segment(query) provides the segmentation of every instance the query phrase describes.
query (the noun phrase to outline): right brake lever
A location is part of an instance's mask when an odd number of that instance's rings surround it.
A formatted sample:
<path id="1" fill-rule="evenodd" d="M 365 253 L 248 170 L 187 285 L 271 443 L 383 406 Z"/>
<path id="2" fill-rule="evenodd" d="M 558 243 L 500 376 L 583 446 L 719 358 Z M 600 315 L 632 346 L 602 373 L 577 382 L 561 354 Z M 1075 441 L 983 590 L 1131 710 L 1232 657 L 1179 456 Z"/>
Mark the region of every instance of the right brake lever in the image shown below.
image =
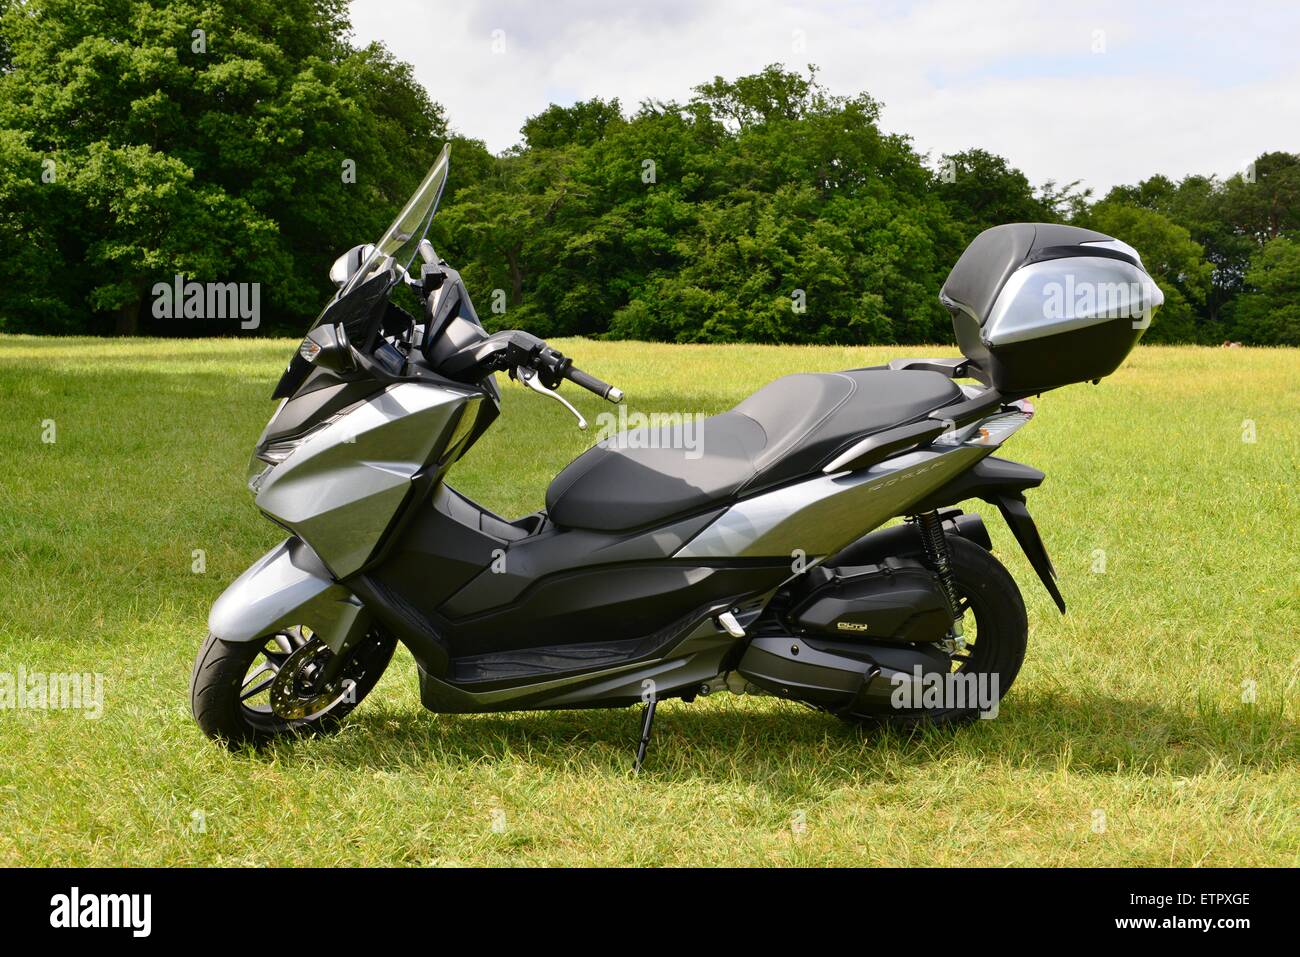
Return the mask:
<path id="1" fill-rule="evenodd" d="M 526 386 L 539 394 L 550 397 L 563 405 L 577 418 L 578 426 L 582 431 L 587 429 L 588 423 L 578 410 L 562 396 L 542 383 L 539 379 L 535 370 L 525 366 L 520 366 L 515 369 L 517 378 Z"/>

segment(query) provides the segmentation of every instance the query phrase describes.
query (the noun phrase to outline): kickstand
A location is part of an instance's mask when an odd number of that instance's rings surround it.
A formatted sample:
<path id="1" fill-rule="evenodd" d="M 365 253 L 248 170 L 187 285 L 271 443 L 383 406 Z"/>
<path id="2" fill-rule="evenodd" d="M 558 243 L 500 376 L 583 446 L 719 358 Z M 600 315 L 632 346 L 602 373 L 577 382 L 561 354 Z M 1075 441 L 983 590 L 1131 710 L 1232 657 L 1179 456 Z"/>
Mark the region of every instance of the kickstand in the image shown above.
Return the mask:
<path id="1" fill-rule="evenodd" d="M 633 768 L 633 773 L 639 773 L 643 765 L 651 735 L 652 727 L 656 709 L 657 699 L 653 696 L 649 698 L 643 713 L 643 717 L 641 735 Z"/>

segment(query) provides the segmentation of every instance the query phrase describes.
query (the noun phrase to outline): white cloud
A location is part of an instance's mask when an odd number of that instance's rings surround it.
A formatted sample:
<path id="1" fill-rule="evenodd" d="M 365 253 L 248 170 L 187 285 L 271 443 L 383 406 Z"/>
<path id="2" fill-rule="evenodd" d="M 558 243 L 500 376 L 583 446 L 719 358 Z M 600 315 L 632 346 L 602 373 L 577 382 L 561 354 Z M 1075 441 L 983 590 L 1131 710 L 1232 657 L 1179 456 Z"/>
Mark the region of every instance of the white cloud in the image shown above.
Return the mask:
<path id="1" fill-rule="evenodd" d="M 912 136 L 918 149 L 936 154 L 979 146 L 1005 156 L 1036 182 L 1081 180 L 1099 190 L 1161 172 L 1175 177 L 1194 172 L 1230 174 L 1267 148 L 1300 151 L 1300 66 L 1295 65 L 1300 13 L 1295 4 L 1261 3 L 1249 10 L 1199 3 L 1161 5 L 1108 2 L 1088 7 L 1000 0 L 945 0 L 931 4 L 830 2 L 798 4 L 767 0 L 721 0 L 709 4 L 672 0 L 614 4 L 583 0 L 537 4 L 514 2 L 432 4 L 409 0 L 354 0 L 351 8 L 357 41 L 382 40 L 415 71 L 459 131 L 500 150 L 516 143 L 521 123 L 553 102 L 616 96 L 630 109 L 646 98 L 685 100 L 697 82 L 754 72 L 770 62 L 819 65 L 823 82 L 837 93 L 867 92 L 885 103 L 884 127 Z M 492 52 L 494 30 L 504 42 L 504 53 Z"/>

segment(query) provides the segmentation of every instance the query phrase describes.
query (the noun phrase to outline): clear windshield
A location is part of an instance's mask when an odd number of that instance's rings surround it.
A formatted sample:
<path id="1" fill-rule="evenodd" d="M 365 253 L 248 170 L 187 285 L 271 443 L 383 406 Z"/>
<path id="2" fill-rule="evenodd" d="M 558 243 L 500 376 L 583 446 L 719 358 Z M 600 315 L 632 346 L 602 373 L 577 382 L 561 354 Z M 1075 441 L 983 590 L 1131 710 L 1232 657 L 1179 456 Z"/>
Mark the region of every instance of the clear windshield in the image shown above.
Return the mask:
<path id="1" fill-rule="evenodd" d="M 420 243 L 425 238 L 438 205 L 448 175 L 450 148 L 449 143 L 443 149 L 420 185 L 376 244 L 371 256 L 339 292 L 340 298 L 370 277 L 375 269 L 382 266 L 391 256 L 400 270 L 408 270 L 415 257 Z"/>
<path id="2" fill-rule="evenodd" d="M 367 340 L 377 303 L 391 293 L 393 283 L 378 279 L 387 273 L 387 264 L 391 261 L 400 271 L 409 269 L 428 230 L 438 205 L 448 174 L 450 145 L 444 147 L 423 181 L 379 240 L 363 264 L 328 303 L 311 328 L 327 321 L 341 323 L 350 339 L 359 344 Z M 292 395 L 310 373 L 311 365 L 296 349 L 273 394 L 276 399 Z M 372 279 L 377 280 L 365 291 L 359 291 Z"/>

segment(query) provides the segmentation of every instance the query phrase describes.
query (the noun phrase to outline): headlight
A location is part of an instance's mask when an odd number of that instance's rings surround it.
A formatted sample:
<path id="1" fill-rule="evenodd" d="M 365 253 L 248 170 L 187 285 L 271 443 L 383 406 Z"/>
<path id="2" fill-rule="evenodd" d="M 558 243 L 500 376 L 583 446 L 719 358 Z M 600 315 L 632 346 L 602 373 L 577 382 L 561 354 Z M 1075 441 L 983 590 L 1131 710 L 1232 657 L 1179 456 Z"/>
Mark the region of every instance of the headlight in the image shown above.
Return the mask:
<path id="1" fill-rule="evenodd" d="M 287 459 L 292 452 L 325 429 L 337 423 L 351 411 L 351 407 L 336 414 L 298 435 L 266 442 L 257 448 L 250 460 L 246 475 L 248 486 L 253 493 L 257 495 L 268 473 Z"/>
<path id="2" fill-rule="evenodd" d="M 297 448 L 322 429 L 335 420 L 331 419 L 298 436 L 267 442 L 256 450 L 249 462 L 246 477 L 248 488 L 254 495 L 258 493 L 268 474 Z"/>
<path id="3" fill-rule="evenodd" d="M 255 454 L 250 460 L 246 476 L 247 486 L 250 492 L 255 496 L 259 493 L 261 487 L 267 475 L 275 466 L 262 461 Z"/>
<path id="4" fill-rule="evenodd" d="M 284 461 L 291 453 L 324 426 L 319 426 L 299 436 L 268 442 L 256 452 L 254 458 L 271 465 L 277 465 Z"/>

